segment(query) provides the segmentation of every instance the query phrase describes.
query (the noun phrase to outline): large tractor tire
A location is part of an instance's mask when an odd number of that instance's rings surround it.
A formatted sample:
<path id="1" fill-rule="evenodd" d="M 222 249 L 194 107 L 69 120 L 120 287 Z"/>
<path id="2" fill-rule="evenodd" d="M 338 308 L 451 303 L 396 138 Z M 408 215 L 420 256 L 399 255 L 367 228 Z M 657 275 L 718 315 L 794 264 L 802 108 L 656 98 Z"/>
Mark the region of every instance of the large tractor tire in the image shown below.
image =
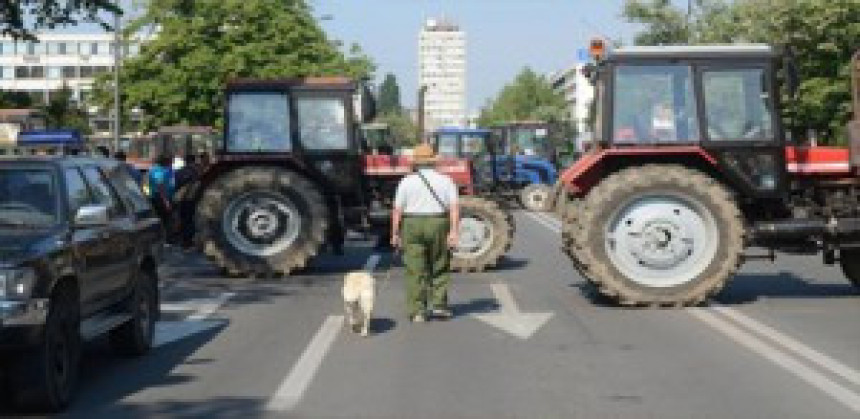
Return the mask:
<path id="1" fill-rule="evenodd" d="M 552 205 L 552 194 L 553 190 L 550 186 L 542 184 L 529 184 L 522 189 L 519 194 L 519 198 L 521 203 L 525 209 L 536 212 L 545 212 L 550 210 Z"/>
<path id="2" fill-rule="evenodd" d="M 479 197 L 460 197 L 460 219 L 459 243 L 452 251 L 451 270 L 465 272 L 471 271 L 478 272 L 496 266 L 501 257 L 509 250 L 512 244 L 515 228 L 513 217 L 494 202 Z"/>
<path id="3" fill-rule="evenodd" d="M 846 248 L 840 250 L 839 258 L 841 267 L 846 277 L 856 288 L 860 289 L 860 248 Z"/>
<path id="4" fill-rule="evenodd" d="M 562 251 L 570 257 L 574 267 L 583 278 L 593 284 L 590 279 L 586 275 L 587 271 L 582 268 L 582 263 L 576 252 L 575 237 L 580 234 L 581 227 L 578 217 L 583 204 L 583 198 L 571 198 L 565 200 L 563 206 L 560 210 L 562 223 Z"/>
<path id="5" fill-rule="evenodd" d="M 197 209 L 197 221 L 198 241 L 207 256 L 229 274 L 262 276 L 285 275 L 296 269 L 305 267 L 309 260 L 316 255 L 324 242 L 329 224 L 329 210 L 317 186 L 295 172 L 271 167 L 249 167 L 238 169 L 223 175 L 205 189 Z"/>
<path id="6" fill-rule="evenodd" d="M 739 266 L 744 245 L 742 216 L 731 193 L 718 181 L 697 171 L 676 165 L 649 165 L 625 169 L 610 176 L 597 185 L 577 207 L 577 211 L 566 218 L 565 245 L 577 268 L 602 294 L 621 305 L 678 306 L 698 304 L 719 291 L 734 274 Z"/>

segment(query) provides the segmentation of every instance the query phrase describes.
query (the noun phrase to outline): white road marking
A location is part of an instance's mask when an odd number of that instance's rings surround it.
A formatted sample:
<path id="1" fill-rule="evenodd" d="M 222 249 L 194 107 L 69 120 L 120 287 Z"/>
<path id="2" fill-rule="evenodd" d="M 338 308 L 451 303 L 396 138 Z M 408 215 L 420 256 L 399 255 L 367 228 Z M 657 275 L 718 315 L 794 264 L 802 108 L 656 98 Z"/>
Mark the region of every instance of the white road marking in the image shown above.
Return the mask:
<path id="1" fill-rule="evenodd" d="M 501 309 L 499 313 L 479 314 L 472 315 L 472 317 L 506 332 L 516 337 L 524 340 L 529 338 L 547 322 L 551 319 L 554 313 L 521 313 L 508 285 L 501 283 L 493 283 L 491 286 L 492 291 Z"/>
<path id="2" fill-rule="evenodd" d="M 714 306 L 713 310 L 729 318 L 749 330 L 769 339 L 775 343 L 829 371 L 834 374 L 843 378 L 855 385 L 860 386 L 860 372 L 827 355 L 822 353 L 775 329 L 759 322 L 735 309 L 723 306 Z"/>
<path id="3" fill-rule="evenodd" d="M 155 334 L 153 338 L 153 346 L 158 347 L 172 343 L 193 335 L 223 325 L 224 321 L 208 319 L 216 312 L 231 298 L 235 296 L 235 293 L 225 292 L 213 298 L 190 299 L 182 302 L 161 303 L 161 312 L 192 312 L 180 321 L 160 321 L 156 323 Z"/>
<path id="4" fill-rule="evenodd" d="M 291 371 L 271 398 L 267 404 L 266 409 L 273 411 L 290 411 L 298 404 L 307 388 L 313 379 L 324 358 L 340 331 L 344 320 L 344 316 L 329 316 L 322 325 Z"/>
<path id="5" fill-rule="evenodd" d="M 561 233 L 561 228 L 553 223 L 541 217 L 537 213 L 526 212 L 527 215 L 535 221 L 547 228 L 556 233 Z"/>
<path id="6" fill-rule="evenodd" d="M 722 319 L 708 309 L 695 308 L 687 310 L 691 315 L 730 338 L 737 343 L 758 354 L 815 387 L 852 410 L 860 413 L 860 395 L 832 380 L 818 371 L 804 364 L 788 354 L 775 347 L 770 345 L 727 321 Z"/>
<path id="7" fill-rule="evenodd" d="M 164 312 L 185 312 L 190 311 L 193 313 L 186 317 L 186 320 L 205 320 L 220 309 L 229 299 L 235 296 L 235 293 L 229 292 L 224 292 L 213 298 L 199 298 L 191 299 L 179 302 L 170 302 L 161 304 L 161 310 Z"/>

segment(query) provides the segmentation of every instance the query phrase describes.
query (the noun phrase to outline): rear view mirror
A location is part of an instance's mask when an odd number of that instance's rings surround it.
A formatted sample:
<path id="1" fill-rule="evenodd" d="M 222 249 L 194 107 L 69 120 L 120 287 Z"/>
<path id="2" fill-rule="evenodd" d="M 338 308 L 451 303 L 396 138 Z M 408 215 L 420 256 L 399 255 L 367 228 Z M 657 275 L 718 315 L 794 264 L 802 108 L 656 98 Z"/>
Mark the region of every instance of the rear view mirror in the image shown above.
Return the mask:
<path id="1" fill-rule="evenodd" d="M 100 205 L 87 205 L 80 208 L 75 215 L 74 224 L 79 227 L 93 227 L 104 226 L 109 223 L 108 206 Z"/>

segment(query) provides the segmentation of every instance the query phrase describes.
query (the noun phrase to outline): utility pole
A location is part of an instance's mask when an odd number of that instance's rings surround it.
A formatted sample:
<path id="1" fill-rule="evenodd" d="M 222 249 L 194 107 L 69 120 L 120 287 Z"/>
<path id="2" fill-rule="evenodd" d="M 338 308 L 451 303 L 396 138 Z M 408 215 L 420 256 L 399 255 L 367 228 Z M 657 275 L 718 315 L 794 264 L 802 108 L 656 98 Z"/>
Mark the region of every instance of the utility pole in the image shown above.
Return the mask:
<path id="1" fill-rule="evenodd" d="M 113 130 L 114 152 L 119 151 L 120 147 L 120 126 L 121 122 L 120 113 L 120 94 L 119 75 L 121 59 L 121 22 L 120 13 L 116 12 L 114 18 L 114 87 L 113 91 L 114 95 L 113 124 Z"/>
<path id="2" fill-rule="evenodd" d="M 422 85 L 419 90 L 418 94 L 417 115 L 417 138 L 419 143 L 424 142 L 425 113 L 425 96 L 427 89 L 427 85 Z"/>

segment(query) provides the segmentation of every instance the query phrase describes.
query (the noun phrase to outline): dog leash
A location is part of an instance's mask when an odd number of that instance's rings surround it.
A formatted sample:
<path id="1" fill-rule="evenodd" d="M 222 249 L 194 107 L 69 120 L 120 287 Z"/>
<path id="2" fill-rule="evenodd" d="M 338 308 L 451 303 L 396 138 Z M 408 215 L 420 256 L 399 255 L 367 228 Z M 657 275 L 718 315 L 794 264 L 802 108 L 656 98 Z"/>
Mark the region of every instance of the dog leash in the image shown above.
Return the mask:
<path id="1" fill-rule="evenodd" d="M 385 288 L 390 281 L 393 271 L 393 266 L 395 262 L 396 257 L 401 254 L 399 246 L 394 251 L 392 256 L 388 264 L 385 275 L 383 277 L 383 288 Z"/>

